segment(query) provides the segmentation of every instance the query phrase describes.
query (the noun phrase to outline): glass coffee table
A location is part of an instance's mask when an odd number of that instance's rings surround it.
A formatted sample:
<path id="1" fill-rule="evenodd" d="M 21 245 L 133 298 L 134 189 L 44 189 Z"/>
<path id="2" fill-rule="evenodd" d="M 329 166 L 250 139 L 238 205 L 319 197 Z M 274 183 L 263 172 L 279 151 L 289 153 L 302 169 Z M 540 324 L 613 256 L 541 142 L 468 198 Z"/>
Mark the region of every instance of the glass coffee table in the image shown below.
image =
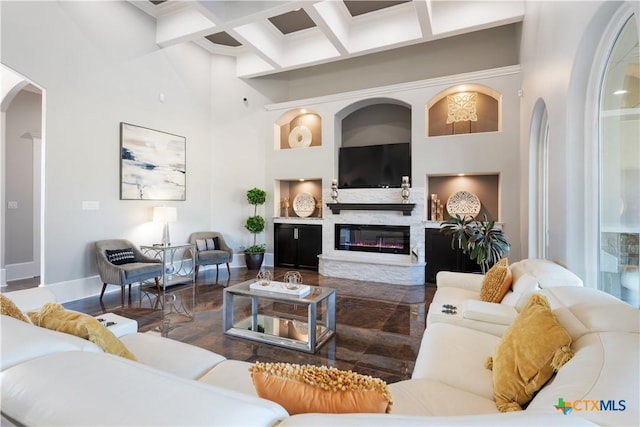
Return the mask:
<path id="1" fill-rule="evenodd" d="M 223 328 L 224 334 L 310 353 L 315 353 L 335 332 L 335 316 L 336 290 L 331 288 L 303 285 L 297 290 L 288 290 L 284 283 L 272 281 L 268 286 L 262 286 L 257 280 L 253 279 L 236 285 L 225 288 L 223 299 L 224 309 Z"/>

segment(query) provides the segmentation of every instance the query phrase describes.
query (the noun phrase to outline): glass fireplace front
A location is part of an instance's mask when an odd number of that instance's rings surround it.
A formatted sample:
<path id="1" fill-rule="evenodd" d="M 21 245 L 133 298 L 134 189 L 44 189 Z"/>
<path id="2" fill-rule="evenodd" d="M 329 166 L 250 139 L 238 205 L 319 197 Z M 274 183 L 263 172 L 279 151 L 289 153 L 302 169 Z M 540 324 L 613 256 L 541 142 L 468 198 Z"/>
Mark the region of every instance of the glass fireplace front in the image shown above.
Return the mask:
<path id="1" fill-rule="evenodd" d="M 341 250 L 371 252 L 401 254 L 410 254 L 410 226 L 404 226 L 370 225 L 350 224 L 335 224 L 335 250 Z"/>

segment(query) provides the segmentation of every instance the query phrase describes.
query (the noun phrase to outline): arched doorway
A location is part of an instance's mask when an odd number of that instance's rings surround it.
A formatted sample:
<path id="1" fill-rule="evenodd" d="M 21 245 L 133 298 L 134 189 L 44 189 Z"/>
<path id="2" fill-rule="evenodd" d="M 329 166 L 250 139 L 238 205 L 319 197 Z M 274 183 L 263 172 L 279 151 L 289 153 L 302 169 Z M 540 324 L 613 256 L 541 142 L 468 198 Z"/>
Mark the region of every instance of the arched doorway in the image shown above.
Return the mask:
<path id="1" fill-rule="evenodd" d="M 43 233 L 44 187 L 43 183 L 44 155 L 44 90 L 34 82 L 2 64 L 2 93 L 0 113 L 2 117 L 0 174 L 2 181 L 0 192 L 0 200 L 3 207 L 0 222 L 0 285 L 14 284 L 15 289 L 43 284 Z"/>

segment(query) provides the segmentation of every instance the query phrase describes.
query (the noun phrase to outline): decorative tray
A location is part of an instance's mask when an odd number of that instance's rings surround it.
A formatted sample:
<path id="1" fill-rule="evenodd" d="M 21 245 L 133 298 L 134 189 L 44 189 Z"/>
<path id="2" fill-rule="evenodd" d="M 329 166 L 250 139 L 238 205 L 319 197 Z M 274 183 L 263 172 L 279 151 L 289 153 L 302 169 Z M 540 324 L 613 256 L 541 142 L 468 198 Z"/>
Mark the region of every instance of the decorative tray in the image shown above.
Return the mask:
<path id="1" fill-rule="evenodd" d="M 259 282 L 255 282 L 250 285 L 250 289 L 255 290 L 270 292 L 275 292 L 303 297 L 310 293 L 310 286 L 302 284 L 298 289 L 288 289 L 284 282 L 271 281 L 268 285 L 264 286 Z"/>

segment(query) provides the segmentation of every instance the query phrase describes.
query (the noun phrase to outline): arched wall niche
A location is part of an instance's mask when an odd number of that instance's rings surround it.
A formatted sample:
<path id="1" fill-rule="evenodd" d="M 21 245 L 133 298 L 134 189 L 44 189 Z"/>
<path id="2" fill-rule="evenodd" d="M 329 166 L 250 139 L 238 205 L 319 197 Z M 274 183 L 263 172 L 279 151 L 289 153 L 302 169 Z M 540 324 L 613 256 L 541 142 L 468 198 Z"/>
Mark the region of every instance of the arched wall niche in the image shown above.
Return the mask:
<path id="1" fill-rule="evenodd" d="M 371 98 L 356 102 L 345 107 L 335 114 L 335 141 L 338 176 L 338 185 L 342 188 L 399 188 L 405 175 L 411 177 L 412 110 L 410 104 L 393 98 Z"/>
<path id="2" fill-rule="evenodd" d="M 411 105 L 403 101 L 391 98 L 372 98 L 359 101 L 349 105 L 337 112 L 335 116 L 336 140 L 340 142 L 337 146 L 352 146 L 375 145 L 392 143 L 411 142 Z"/>
<path id="3" fill-rule="evenodd" d="M 502 103 L 502 94 L 489 87 L 471 83 L 453 86 L 444 90 L 437 94 L 427 103 L 425 111 L 426 133 L 427 137 L 502 131 L 501 119 Z M 453 96 L 451 105 L 449 96 Z"/>
<path id="4" fill-rule="evenodd" d="M 275 149 L 283 149 L 313 147 L 322 145 L 322 121 L 320 115 L 314 111 L 309 109 L 296 109 L 285 112 L 277 119 L 274 125 L 274 133 Z"/>

